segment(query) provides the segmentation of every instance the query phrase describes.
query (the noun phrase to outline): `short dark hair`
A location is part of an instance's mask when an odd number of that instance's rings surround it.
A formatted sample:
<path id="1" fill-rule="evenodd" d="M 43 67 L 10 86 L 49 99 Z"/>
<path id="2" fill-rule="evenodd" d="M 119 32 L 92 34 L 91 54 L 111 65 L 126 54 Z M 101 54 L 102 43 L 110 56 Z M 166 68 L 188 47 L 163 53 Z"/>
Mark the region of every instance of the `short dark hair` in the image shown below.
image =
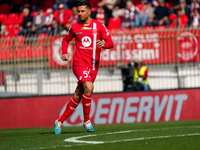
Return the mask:
<path id="1" fill-rule="evenodd" d="M 83 1 L 79 3 L 78 3 L 77 7 L 82 6 L 86 6 L 87 9 L 91 10 L 91 6 L 90 3 L 86 2 L 87 1 Z"/>

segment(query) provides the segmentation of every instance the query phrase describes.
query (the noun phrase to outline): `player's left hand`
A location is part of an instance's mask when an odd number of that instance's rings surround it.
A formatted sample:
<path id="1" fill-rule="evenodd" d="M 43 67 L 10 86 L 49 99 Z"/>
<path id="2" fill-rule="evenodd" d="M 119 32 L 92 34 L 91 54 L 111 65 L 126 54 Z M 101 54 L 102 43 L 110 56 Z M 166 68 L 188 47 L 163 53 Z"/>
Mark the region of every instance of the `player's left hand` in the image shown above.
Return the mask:
<path id="1" fill-rule="evenodd" d="M 99 40 L 96 42 L 98 47 L 101 48 L 105 48 L 104 42 L 103 42 Z"/>
<path id="2" fill-rule="evenodd" d="M 61 56 L 61 59 L 64 61 L 68 61 L 69 54 L 65 54 Z"/>

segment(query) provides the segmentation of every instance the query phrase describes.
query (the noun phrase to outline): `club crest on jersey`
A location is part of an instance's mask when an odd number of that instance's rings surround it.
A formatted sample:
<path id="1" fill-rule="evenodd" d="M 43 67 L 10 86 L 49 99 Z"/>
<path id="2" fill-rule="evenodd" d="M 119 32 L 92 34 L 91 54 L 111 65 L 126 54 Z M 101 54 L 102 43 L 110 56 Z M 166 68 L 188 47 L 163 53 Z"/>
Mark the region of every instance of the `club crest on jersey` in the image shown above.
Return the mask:
<path id="1" fill-rule="evenodd" d="M 80 29 L 82 30 L 92 30 L 92 27 L 85 27 L 85 26 Z"/>
<path id="2" fill-rule="evenodd" d="M 90 37 L 86 36 L 85 36 L 80 40 L 82 41 L 82 45 L 85 47 L 89 47 L 91 45 L 92 41 Z"/>

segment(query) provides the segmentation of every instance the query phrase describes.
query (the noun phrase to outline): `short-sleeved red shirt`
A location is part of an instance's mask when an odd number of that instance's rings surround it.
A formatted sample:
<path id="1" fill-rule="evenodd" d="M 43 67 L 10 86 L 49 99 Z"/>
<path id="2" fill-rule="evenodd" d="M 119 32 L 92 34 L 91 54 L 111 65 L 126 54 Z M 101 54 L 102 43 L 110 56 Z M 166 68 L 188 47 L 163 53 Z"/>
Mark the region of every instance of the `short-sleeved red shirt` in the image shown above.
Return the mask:
<path id="1" fill-rule="evenodd" d="M 79 22 L 72 25 L 68 32 L 65 36 L 62 42 L 62 54 L 66 54 L 67 52 L 68 42 L 75 38 L 76 50 L 74 57 L 73 64 L 73 66 L 83 66 L 88 67 L 92 70 L 95 70 L 95 68 L 98 68 L 100 60 L 100 54 L 101 48 L 98 48 L 97 43 L 96 45 L 97 40 L 102 40 L 102 38 L 105 42 L 105 48 L 112 48 L 114 44 L 109 33 L 104 25 L 104 24 L 92 19 L 91 23 L 86 25 L 87 24 L 83 24 L 80 20 Z"/>

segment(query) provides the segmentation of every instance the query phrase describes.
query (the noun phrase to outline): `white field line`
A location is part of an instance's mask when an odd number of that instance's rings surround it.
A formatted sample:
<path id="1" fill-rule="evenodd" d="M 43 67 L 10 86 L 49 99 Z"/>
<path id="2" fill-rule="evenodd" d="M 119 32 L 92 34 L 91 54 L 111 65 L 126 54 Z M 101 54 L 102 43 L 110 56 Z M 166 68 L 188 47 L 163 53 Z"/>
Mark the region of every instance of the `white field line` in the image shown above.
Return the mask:
<path id="1" fill-rule="evenodd" d="M 175 135 L 161 136 L 147 137 L 138 138 L 128 139 L 119 140 L 111 141 L 107 141 L 103 143 L 114 143 L 121 142 L 136 141 L 146 140 L 157 139 L 169 138 L 176 137 L 182 137 L 195 136 L 200 135 L 200 133 L 193 133 L 191 134 L 185 134 Z"/>
<path id="2" fill-rule="evenodd" d="M 138 138 L 128 139 L 119 140 L 111 141 L 104 141 L 106 142 L 102 141 L 85 141 L 84 140 L 85 144 L 81 144 L 67 145 L 57 146 L 45 147 L 33 148 L 30 150 L 36 150 L 41 149 L 39 150 L 46 149 L 55 149 L 63 147 L 65 148 L 69 147 L 82 146 L 90 144 L 98 144 L 113 143 L 122 142 L 137 141 L 145 140 L 158 139 L 170 138 L 175 137 L 182 137 L 195 136 L 200 135 L 200 133 L 193 133 L 191 134 L 187 134 L 173 135 L 163 136 L 147 137 Z M 78 141 L 81 143 L 84 141 Z M 88 136 L 83 136 L 86 137 L 90 137 Z M 95 135 L 93 136 L 97 136 L 99 135 Z M 69 141 L 72 142 L 74 141 Z M 20 149 L 23 150 L 25 149 Z"/>
<path id="3" fill-rule="evenodd" d="M 98 136 L 107 135 L 120 134 L 124 133 L 137 132 L 152 131 L 165 130 L 172 129 L 176 130 L 174 129 L 183 129 L 180 127 L 176 127 L 174 128 L 166 128 L 158 129 L 160 128 L 153 129 L 149 129 L 133 130 L 122 131 L 116 132 L 107 133 L 99 134 L 85 135 L 83 136 L 73 137 L 65 139 L 64 141 L 69 142 L 79 143 L 94 144 L 101 144 L 111 142 L 113 141 L 103 142 L 105 141 L 87 141 L 79 140 L 77 139 L 84 138 L 85 138 L 93 136 Z M 189 128 L 200 128 L 200 126 L 192 126 Z"/>
<path id="4" fill-rule="evenodd" d="M 85 138 L 93 136 L 97 136 L 108 135 L 108 134 L 110 135 L 124 133 L 129 133 L 133 131 L 129 130 L 128 131 L 118 132 L 107 133 L 101 134 L 97 134 L 82 136 L 74 137 L 65 139 L 64 141 L 69 142 L 79 143 L 92 144 L 97 144 L 112 143 L 120 142 L 133 141 L 145 140 L 154 139 L 166 138 L 175 137 L 193 136 L 200 135 L 200 133 L 183 134 L 175 135 L 160 136 L 148 137 L 137 138 L 129 139 L 118 140 L 112 141 L 86 141 L 80 140 L 78 139 Z"/>
<path id="5" fill-rule="evenodd" d="M 65 145 L 57 146 L 46 147 L 30 148 L 30 150 L 54 149 L 60 148 L 63 147 L 65 148 L 70 147 L 81 146 L 91 144 L 96 144 L 113 143 L 121 142 L 136 141 L 146 140 L 157 139 L 169 138 L 176 137 L 181 137 L 196 136 L 200 135 L 200 133 L 181 134 L 177 135 L 158 136 L 150 137 L 145 137 L 129 139 L 118 140 L 110 141 L 87 141 L 79 140 L 77 139 L 84 138 L 98 136 L 106 135 L 119 134 L 134 132 L 140 132 L 155 131 L 169 130 L 183 129 L 196 128 L 200 128 L 200 126 L 188 126 L 190 127 L 185 126 L 183 127 L 161 128 L 151 129 L 147 129 L 131 130 L 115 132 L 105 133 L 99 134 L 95 134 L 80 136 L 68 138 L 63 141 L 69 142 L 78 143 L 77 144 L 69 145 Z M 21 150 L 26 150 L 22 148 Z M 79 143 L 81 143 L 82 144 L 78 144 Z"/>

